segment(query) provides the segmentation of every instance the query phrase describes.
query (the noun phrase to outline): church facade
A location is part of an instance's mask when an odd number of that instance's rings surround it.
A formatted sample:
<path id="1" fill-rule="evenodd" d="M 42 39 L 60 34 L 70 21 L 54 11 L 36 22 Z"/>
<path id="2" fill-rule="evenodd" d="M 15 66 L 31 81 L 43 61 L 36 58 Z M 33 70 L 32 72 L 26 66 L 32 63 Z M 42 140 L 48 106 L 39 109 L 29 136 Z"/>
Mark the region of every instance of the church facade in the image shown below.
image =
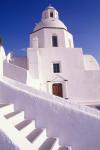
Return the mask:
<path id="1" fill-rule="evenodd" d="M 86 105 L 96 106 L 100 105 L 100 67 L 98 63 L 94 57 L 90 55 L 84 55 L 83 52 L 82 48 L 75 48 L 74 45 L 73 34 L 69 33 L 67 28 L 64 24 L 59 18 L 59 16 L 58 12 L 54 7 L 50 6 L 49 6 L 42 12 L 42 16 L 41 20 L 35 27 L 32 33 L 30 33 L 30 46 L 27 50 L 27 56 L 26 58 L 27 68 L 24 68 L 20 65 L 22 64 L 24 59 L 20 59 L 22 60 L 18 65 L 19 57 L 18 59 L 17 57 L 15 62 L 15 58 L 12 58 L 4 61 L 3 75 L 14 79 L 24 83 L 37 89 L 43 91 L 62 97 L 66 100 Z M 22 78 L 20 75 L 21 72 Z"/>

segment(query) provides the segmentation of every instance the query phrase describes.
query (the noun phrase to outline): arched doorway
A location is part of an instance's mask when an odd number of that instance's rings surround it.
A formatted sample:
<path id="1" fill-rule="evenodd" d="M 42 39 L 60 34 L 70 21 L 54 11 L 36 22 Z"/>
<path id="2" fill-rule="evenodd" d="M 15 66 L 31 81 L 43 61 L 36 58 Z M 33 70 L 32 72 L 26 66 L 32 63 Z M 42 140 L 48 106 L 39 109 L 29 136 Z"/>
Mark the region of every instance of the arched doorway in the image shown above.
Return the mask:
<path id="1" fill-rule="evenodd" d="M 52 93 L 57 96 L 62 97 L 63 97 L 63 95 L 62 84 L 60 83 L 56 83 L 52 85 Z"/>

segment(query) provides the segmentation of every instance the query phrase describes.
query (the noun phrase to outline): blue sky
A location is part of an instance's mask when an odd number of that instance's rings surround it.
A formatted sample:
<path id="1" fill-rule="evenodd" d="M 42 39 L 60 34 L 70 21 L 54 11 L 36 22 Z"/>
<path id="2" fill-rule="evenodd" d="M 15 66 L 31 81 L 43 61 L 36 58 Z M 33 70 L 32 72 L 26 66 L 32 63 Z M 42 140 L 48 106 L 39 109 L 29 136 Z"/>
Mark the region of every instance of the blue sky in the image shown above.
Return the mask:
<path id="1" fill-rule="evenodd" d="M 74 37 L 75 48 L 76 47 L 82 47 L 85 54 L 90 54 L 94 55 L 99 62 L 100 64 L 100 0 L 1 0 L 0 3 L 0 34 L 2 35 L 4 46 L 6 50 L 6 52 L 10 51 L 14 51 L 17 55 L 23 55 L 26 48 L 29 47 L 29 33 L 33 31 L 34 25 L 40 21 L 41 16 L 41 12 L 50 4 L 54 6 L 59 12 L 60 18 L 65 24 L 68 28 L 68 31 L 72 33 Z"/>

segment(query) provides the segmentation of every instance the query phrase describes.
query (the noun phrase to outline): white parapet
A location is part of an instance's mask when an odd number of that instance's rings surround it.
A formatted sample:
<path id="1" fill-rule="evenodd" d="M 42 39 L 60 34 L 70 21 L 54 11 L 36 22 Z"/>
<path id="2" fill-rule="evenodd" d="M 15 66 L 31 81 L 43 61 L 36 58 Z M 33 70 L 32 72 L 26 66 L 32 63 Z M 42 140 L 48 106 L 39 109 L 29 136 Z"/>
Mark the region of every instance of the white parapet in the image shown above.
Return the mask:
<path id="1" fill-rule="evenodd" d="M 0 46 L 0 76 L 3 76 L 3 62 L 6 58 L 5 51 L 3 47 L 4 46 Z"/>

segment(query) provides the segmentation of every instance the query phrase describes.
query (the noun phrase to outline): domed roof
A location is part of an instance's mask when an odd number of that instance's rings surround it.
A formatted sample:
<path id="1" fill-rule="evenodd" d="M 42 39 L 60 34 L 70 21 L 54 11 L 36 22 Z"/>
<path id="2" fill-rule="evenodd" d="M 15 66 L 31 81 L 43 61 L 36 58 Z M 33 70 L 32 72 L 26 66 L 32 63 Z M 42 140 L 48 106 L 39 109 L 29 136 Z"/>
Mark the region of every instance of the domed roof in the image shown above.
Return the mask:
<path id="1" fill-rule="evenodd" d="M 49 9 L 56 9 L 52 6 L 50 4 L 46 9 L 46 10 Z"/>
<path id="2" fill-rule="evenodd" d="M 67 30 L 67 28 L 61 20 L 59 20 L 59 16 L 57 11 L 54 7 L 50 6 L 48 6 L 42 13 L 42 18 L 40 22 L 35 26 L 34 31 L 36 31 L 43 28 L 47 27 L 48 29 L 49 27 L 56 28 L 63 28 Z M 52 12 L 52 16 L 51 14 Z"/>
<path id="3" fill-rule="evenodd" d="M 49 20 L 42 21 L 37 24 L 34 29 L 34 31 L 38 30 L 45 27 L 50 27 L 59 28 L 63 28 L 67 30 L 67 28 L 62 21 L 58 20 L 51 20 L 47 19 Z"/>

